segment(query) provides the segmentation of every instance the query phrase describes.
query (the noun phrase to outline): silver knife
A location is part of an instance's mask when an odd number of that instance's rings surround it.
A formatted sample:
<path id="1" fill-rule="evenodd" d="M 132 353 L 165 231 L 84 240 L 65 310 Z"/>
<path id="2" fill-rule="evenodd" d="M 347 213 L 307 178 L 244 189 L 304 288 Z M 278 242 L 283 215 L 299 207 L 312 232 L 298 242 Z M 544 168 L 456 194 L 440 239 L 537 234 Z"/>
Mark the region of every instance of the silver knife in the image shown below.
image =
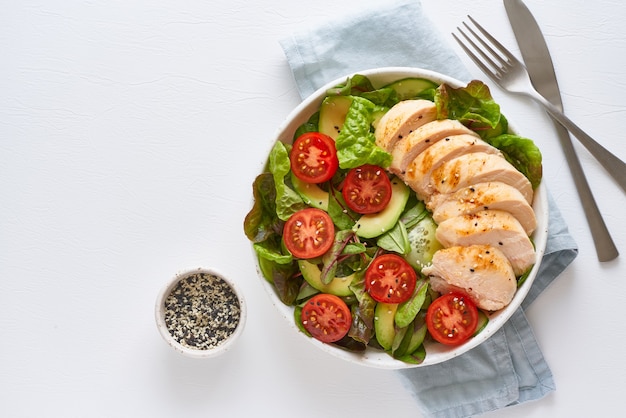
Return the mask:
<path id="1" fill-rule="evenodd" d="M 520 0 L 503 0 L 506 11 L 532 82 L 538 92 L 562 111 L 562 102 L 552 60 L 543 35 L 535 19 L 525 4 Z M 587 218 L 599 261 L 603 262 L 615 259 L 619 253 L 607 228 L 593 196 L 568 132 L 561 124 L 552 119 L 566 158 L 584 210 Z"/>

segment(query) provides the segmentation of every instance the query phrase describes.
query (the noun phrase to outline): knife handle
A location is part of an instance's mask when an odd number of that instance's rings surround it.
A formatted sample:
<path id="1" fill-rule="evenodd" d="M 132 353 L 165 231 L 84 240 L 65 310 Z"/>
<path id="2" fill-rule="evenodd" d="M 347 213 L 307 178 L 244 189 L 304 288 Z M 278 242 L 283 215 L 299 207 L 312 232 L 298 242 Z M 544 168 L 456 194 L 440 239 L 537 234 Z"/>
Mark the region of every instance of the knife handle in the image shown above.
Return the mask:
<path id="1" fill-rule="evenodd" d="M 534 99 L 544 106 L 550 115 L 555 119 L 576 137 L 579 141 L 601 164 L 605 169 L 615 180 L 625 193 L 626 191 L 626 164 L 616 156 L 606 149 L 580 128 L 555 106 L 537 92 L 533 91 L 532 93 L 527 93 Z"/>
<path id="2" fill-rule="evenodd" d="M 553 118 L 552 119 L 559 139 L 571 172 L 592 236 L 598 259 L 601 262 L 610 261 L 618 257 L 619 252 L 613 240 L 600 212 L 586 178 L 582 167 L 574 148 L 570 137 L 568 131 Z"/>

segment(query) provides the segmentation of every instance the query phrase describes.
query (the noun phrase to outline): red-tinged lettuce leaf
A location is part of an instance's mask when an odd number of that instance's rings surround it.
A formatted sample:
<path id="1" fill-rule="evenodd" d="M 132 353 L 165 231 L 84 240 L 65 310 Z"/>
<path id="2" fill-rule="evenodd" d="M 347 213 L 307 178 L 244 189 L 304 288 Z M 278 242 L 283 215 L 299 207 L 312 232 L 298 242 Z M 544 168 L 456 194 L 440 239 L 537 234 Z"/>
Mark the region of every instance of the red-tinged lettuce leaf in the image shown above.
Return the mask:
<path id="1" fill-rule="evenodd" d="M 354 293 L 359 303 L 352 307 L 352 324 L 348 336 L 357 341 L 367 344 L 371 341 L 374 334 L 374 319 L 376 302 L 365 289 L 364 279 L 362 277 L 361 280 L 356 280 L 352 282 L 350 288 Z"/>
<path id="2" fill-rule="evenodd" d="M 273 176 L 269 173 L 264 173 L 257 176 L 253 184 L 253 191 L 254 201 L 253 206 L 244 219 L 244 231 L 247 238 L 254 243 L 263 242 L 273 235 L 281 233 L 283 222 L 276 215 L 276 190 Z"/>
<path id="3" fill-rule="evenodd" d="M 356 252 L 356 245 L 350 246 L 347 245 L 354 241 L 355 233 L 351 229 L 349 230 L 338 231 L 335 235 L 333 244 L 330 250 L 326 252 L 322 258 L 323 266 L 321 272 L 321 282 L 328 285 L 335 277 L 341 260 L 347 249 L 350 254 L 356 254 L 365 251 L 364 245 L 360 244 L 361 248 Z"/>
<path id="4" fill-rule="evenodd" d="M 296 263 L 286 264 L 281 264 L 275 263 L 271 271 L 272 273 L 272 281 L 275 287 L 277 295 L 284 304 L 291 306 L 295 304 L 301 286 L 304 279 L 302 277 L 298 272 L 298 268 Z"/>
<path id="5" fill-rule="evenodd" d="M 347 96 L 357 96 L 365 92 L 370 92 L 376 90 L 367 76 L 356 74 L 354 76 L 347 78 L 345 84 L 340 84 L 326 91 L 328 96 L 338 95 Z"/>
<path id="6" fill-rule="evenodd" d="M 435 96 L 435 102 L 437 109 L 437 119 L 452 119 L 457 120 L 476 132 L 485 131 L 496 128 L 500 120 L 500 107 L 493 99 L 487 85 L 477 80 L 473 80 L 467 86 L 459 88 L 454 88 L 445 83 L 441 84 L 437 90 Z"/>

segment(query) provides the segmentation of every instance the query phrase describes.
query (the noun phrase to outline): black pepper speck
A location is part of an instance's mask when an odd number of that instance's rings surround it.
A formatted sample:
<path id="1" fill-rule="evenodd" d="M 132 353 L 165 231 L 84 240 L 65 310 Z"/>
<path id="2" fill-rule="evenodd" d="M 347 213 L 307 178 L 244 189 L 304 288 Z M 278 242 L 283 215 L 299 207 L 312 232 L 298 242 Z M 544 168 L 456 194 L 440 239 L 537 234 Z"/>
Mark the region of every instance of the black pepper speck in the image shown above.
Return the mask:
<path id="1" fill-rule="evenodd" d="M 216 347 L 228 339 L 238 326 L 241 313 L 238 297 L 228 283 L 218 276 L 209 273 L 199 272 L 185 277 L 176 284 L 165 300 L 164 305 L 165 310 L 164 317 L 168 330 L 175 340 L 184 346 L 192 349 L 207 350 Z"/>

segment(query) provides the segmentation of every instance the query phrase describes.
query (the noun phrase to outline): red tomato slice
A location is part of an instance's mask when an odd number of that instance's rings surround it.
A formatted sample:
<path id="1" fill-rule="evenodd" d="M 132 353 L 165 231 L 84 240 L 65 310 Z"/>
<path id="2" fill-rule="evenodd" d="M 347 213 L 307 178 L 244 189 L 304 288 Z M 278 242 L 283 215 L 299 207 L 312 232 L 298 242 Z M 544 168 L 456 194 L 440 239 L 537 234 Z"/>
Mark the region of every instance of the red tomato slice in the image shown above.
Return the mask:
<path id="1" fill-rule="evenodd" d="M 344 337 L 350 329 L 352 320 L 350 309 L 342 299 L 334 295 L 322 293 L 316 295 L 309 300 L 303 308 L 301 314 L 302 323 L 305 329 L 315 338 L 326 343 L 338 341 Z"/>
<path id="2" fill-rule="evenodd" d="M 392 192 L 391 183 L 384 169 L 375 165 L 365 165 L 351 169 L 348 173 L 344 182 L 342 194 L 346 203 L 351 210 L 361 214 L 376 213 L 384 209 L 390 201 Z"/>
<path id="3" fill-rule="evenodd" d="M 417 275 L 415 271 L 405 259 L 395 254 L 385 254 L 375 258 L 368 267 L 365 276 L 365 286 L 367 291 L 373 299 L 379 302 L 390 303 L 400 303 L 409 299 L 413 293 L 416 285 Z"/>
<path id="4" fill-rule="evenodd" d="M 330 249 L 334 241 L 334 225 L 331 218 L 325 211 L 315 208 L 307 208 L 294 213 L 285 223 L 283 231 L 283 238 L 285 245 L 294 257 L 304 259 L 314 258 L 322 255 Z"/>
<path id="5" fill-rule="evenodd" d="M 320 183 L 330 180 L 338 169 L 338 159 L 334 140 L 330 137 L 324 134 L 317 132 L 308 132 L 300 136 L 295 140 L 290 155 L 291 168 L 294 175 L 303 181 L 309 183 Z"/>
<path id="6" fill-rule="evenodd" d="M 478 311 L 475 305 L 468 296 L 457 292 L 453 292 L 441 296 L 432 302 L 427 311 L 426 321 L 428 330 L 433 338 L 438 342 L 449 345 L 457 345 L 466 341 L 475 331 L 478 321 Z"/>

